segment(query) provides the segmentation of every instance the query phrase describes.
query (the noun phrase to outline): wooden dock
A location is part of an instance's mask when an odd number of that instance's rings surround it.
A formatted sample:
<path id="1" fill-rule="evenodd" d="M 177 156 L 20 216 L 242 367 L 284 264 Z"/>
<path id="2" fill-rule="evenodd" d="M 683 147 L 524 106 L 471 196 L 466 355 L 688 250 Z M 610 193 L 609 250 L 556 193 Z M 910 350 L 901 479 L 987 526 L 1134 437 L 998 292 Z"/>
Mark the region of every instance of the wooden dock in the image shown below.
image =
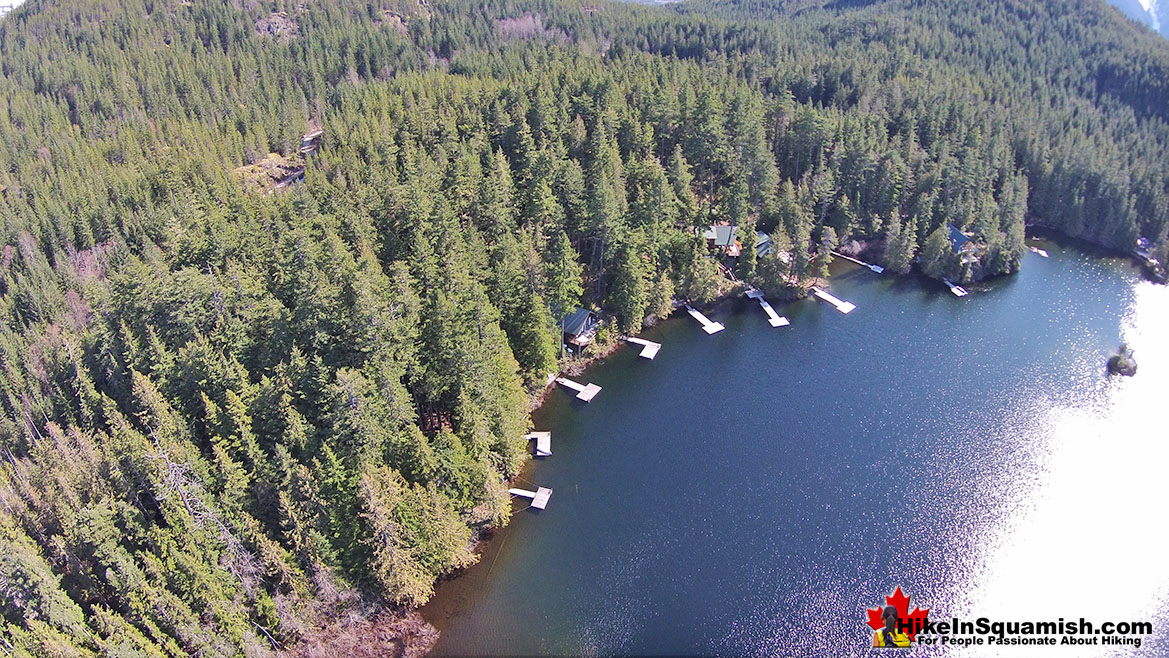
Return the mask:
<path id="1" fill-rule="evenodd" d="M 704 331 L 708 334 L 713 334 L 725 329 L 725 326 L 717 322 L 713 322 L 700 312 L 688 304 L 685 307 L 688 313 L 701 324 Z"/>
<path id="2" fill-rule="evenodd" d="M 539 486 L 536 492 L 517 488 L 509 489 L 509 494 L 532 499 L 531 507 L 541 510 L 545 508 L 552 492 L 552 489 Z"/>
<path id="3" fill-rule="evenodd" d="M 563 377 L 559 377 L 555 380 L 563 386 L 577 392 L 576 398 L 588 403 L 601 391 L 601 387 L 592 383 L 585 385 Z"/>
<path id="4" fill-rule="evenodd" d="M 946 285 L 955 296 L 962 297 L 966 296 L 969 293 L 964 288 L 953 283 L 947 279 L 943 279 L 944 284 Z"/>
<path id="5" fill-rule="evenodd" d="M 538 457 L 546 457 L 552 454 L 550 446 L 551 432 L 533 432 L 528 434 L 525 438 L 530 441 L 535 440 L 534 456 Z"/>
<path id="6" fill-rule="evenodd" d="M 762 292 L 757 289 L 752 288 L 747 291 L 747 297 L 758 301 L 761 307 L 767 315 L 770 326 L 775 327 L 781 327 L 791 325 L 787 317 L 779 316 L 763 296 Z"/>
<path id="7" fill-rule="evenodd" d="M 625 340 L 629 343 L 644 346 L 639 356 L 653 361 L 656 356 L 662 344 L 635 337 L 626 337 Z"/>
<path id="8" fill-rule="evenodd" d="M 814 295 L 818 298 L 830 304 L 843 314 L 847 314 L 856 309 L 855 304 L 842 300 L 819 288 L 812 288 Z"/>
<path id="9" fill-rule="evenodd" d="M 835 251 L 830 252 L 835 256 L 839 257 L 865 267 L 878 274 L 883 273 L 883 267 L 877 265 L 869 264 L 856 258 L 845 255 Z"/>

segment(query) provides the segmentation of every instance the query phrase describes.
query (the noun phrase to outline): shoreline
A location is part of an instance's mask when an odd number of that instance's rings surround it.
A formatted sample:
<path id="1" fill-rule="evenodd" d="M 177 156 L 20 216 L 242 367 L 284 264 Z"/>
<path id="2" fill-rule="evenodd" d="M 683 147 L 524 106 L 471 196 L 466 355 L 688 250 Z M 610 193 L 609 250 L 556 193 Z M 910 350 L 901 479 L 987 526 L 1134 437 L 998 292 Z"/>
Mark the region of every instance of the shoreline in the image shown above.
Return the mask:
<path id="1" fill-rule="evenodd" d="M 533 392 L 529 411 L 534 412 L 543 406 L 551 392 L 558 388 L 554 378 L 563 375 L 577 375 L 608 358 L 625 345 L 625 341 L 619 337 L 593 353 L 570 361 L 565 368 L 550 376 L 547 384 Z M 499 533 L 506 531 L 510 524 L 510 520 L 502 525 L 484 525 L 475 529 L 469 545 L 470 549 L 478 558 L 475 563 L 438 577 L 435 582 L 435 596 L 440 585 L 458 579 L 469 570 L 479 566 L 489 546 Z M 726 292 L 705 304 L 693 306 L 705 311 L 725 310 L 734 305 L 745 293 L 744 283 L 736 283 Z M 395 613 L 395 618 L 405 615 L 414 616 L 434 632 L 434 637 L 421 653 L 404 653 L 396 655 L 416 657 L 427 655 L 437 641 L 440 632 L 432 623 L 421 616 L 420 610 L 434 601 L 433 595 L 428 602 L 419 607 Z M 524 477 L 538 460 L 529 457 L 516 475 L 505 482 L 512 484 Z M 643 329 L 649 329 L 670 318 L 684 307 L 678 306 L 665 318 L 649 317 L 643 325 Z M 828 286 L 828 280 L 817 277 L 808 282 L 807 286 Z M 794 299 L 786 299 L 779 303 L 790 303 L 808 297 L 806 290 L 804 294 Z"/>
<path id="2" fill-rule="evenodd" d="M 316 628 L 295 645 L 278 651 L 276 655 L 282 658 L 331 658 L 335 656 L 346 656 L 350 658 L 421 658 L 429 653 L 438 641 L 440 631 L 422 617 L 418 609 L 403 609 L 387 606 L 377 612 L 366 616 L 359 610 L 343 614 Z"/>
<path id="3" fill-rule="evenodd" d="M 373 627 L 384 626 L 396 632 L 403 631 L 397 640 L 383 646 L 396 648 L 396 652 L 377 655 L 407 656 L 414 658 L 428 655 L 438 641 L 440 631 L 420 613 L 424 606 L 403 610 L 386 610 L 368 622 Z M 624 345 L 624 340 L 617 338 L 590 354 L 570 360 L 562 370 L 549 376 L 547 383 L 532 392 L 529 409 L 532 413 L 541 408 L 553 390 L 559 388 L 554 378 L 563 375 L 577 375 L 611 356 Z M 506 525 L 484 525 L 475 529 L 469 547 L 478 559 L 475 564 L 438 577 L 435 582 L 435 595 L 442 584 L 459 578 L 480 563 L 492 541 L 510 525 L 510 519 Z M 1040 224 L 1031 224 L 1027 229 L 1036 229 L 1040 235 L 1030 234 L 1027 239 L 1051 240 L 1057 242 L 1065 240 L 1086 246 L 1100 256 L 1131 259 L 1131 255 L 1083 239 L 1070 236 Z M 726 292 L 705 304 L 694 306 L 704 311 L 717 311 L 734 305 L 744 293 L 744 283 L 736 283 Z M 777 302 L 785 304 L 807 297 L 807 288 L 813 286 L 832 288 L 829 279 L 817 278 L 806 282 L 804 294 L 792 299 L 784 299 Z M 506 481 L 509 485 L 529 474 L 535 459 L 529 458 L 514 477 Z M 915 270 L 905 274 L 894 275 L 894 278 L 921 278 L 931 281 L 937 281 Z M 665 318 L 649 318 L 642 329 L 648 329 L 673 316 L 672 312 Z M 308 657 L 318 655 L 298 648 L 283 655 Z M 379 638 L 385 634 L 378 632 Z"/>
<path id="4" fill-rule="evenodd" d="M 443 635 L 434 655 L 447 651 L 465 651 L 479 646 L 476 637 L 489 628 L 500 605 L 505 601 L 513 602 L 526 600 L 534 595 L 534 591 L 546 589 L 552 591 L 562 582 L 587 589 L 592 579 L 588 577 L 589 571 L 582 571 L 584 576 L 562 576 L 557 574 L 562 570 L 567 573 L 573 569 L 573 565 L 595 569 L 597 564 L 603 564 L 613 545 L 623 545 L 629 544 L 630 537 L 640 537 L 645 531 L 661 529 L 659 524 L 648 525 L 644 531 L 626 534 L 619 519 L 613 524 L 615 533 L 620 531 L 620 536 L 615 538 L 612 546 L 606 542 L 604 551 L 593 551 L 588 546 L 593 541 L 586 541 L 584 550 L 572 548 L 579 542 L 580 531 L 588 528 L 576 522 L 577 512 L 583 510 L 581 516 L 606 523 L 608 518 L 607 511 L 615 498 L 609 498 L 610 492 L 600 499 L 595 496 L 598 487 L 597 476 L 605 480 L 613 464 L 632 460 L 606 457 L 600 460 L 592 454 L 581 462 L 595 462 L 580 470 L 576 467 L 562 472 L 559 466 L 552 468 L 559 474 L 573 473 L 572 477 L 558 478 L 563 486 L 566 482 L 570 489 L 574 481 L 580 483 L 580 491 L 585 493 L 581 500 L 597 498 L 598 502 L 583 503 L 583 507 L 569 515 L 554 514 L 554 518 L 546 516 L 517 520 L 512 533 L 499 535 L 494 545 L 489 545 L 482 560 L 489 562 L 498 555 L 498 566 L 493 567 L 500 570 L 500 574 L 495 574 L 485 568 L 467 575 L 464 580 L 443 590 L 436 598 L 440 604 L 428 610 L 422 610 L 425 617 L 443 631 Z M 973 320 L 976 308 L 982 311 L 996 308 L 1031 309 L 1041 305 L 1034 304 L 1033 299 L 1047 299 L 1052 289 L 1069 290 L 1061 293 L 1074 300 L 1084 294 L 1075 288 L 1080 275 L 1088 274 L 1094 277 L 1098 268 L 1103 268 L 1108 274 L 1108 279 L 1116 278 L 1122 280 L 1123 285 L 1116 285 L 1125 290 L 1138 285 L 1139 278 L 1126 259 L 1108 257 L 1102 262 L 1071 250 L 1066 251 L 1058 248 L 1052 252 L 1052 261 L 1043 260 L 1031 254 L 1027 254 L 1028 259 L 1024 267 L 1029 265 L 1034 276 L 1024 276 L 1013 281 L 1005 277 L 989 287 L 989 291 L 999 295 L 983 295 L 977 307 L 965 305 L 950 298 L 950 294 L 942 289 L 934 290 L 936 284 L 932 281 L 927 285 L 923 285 L 928 280 L 921 276 L 921 281 L 915 281 L 916 276 L 902 281 L 872 277 L 842 263 L 845 267 L 832 269 L 837 275 L 834 282 L 841 295 L 851 299 L 854 294 L 858 303 L 875 309 L 878 301 L 894 297 L 890 292 L 894 293 L 907 303 L 906 310 L 886 308 L 879 318 L 883 320 L 893 317 L 904 317 L 908 312 L 910 320 L 901 326 L 916 326 L 917 317 L 927 318 L 933 315 L 938 322 L 929 326 L 945 327 L 949 325 L 949 318 L 937 318 L 937 308 L 941 307 L 954 312 L 965 309 L 964 316 Z M 787 308 L 776 307 L 780 313 L 805 318 L 810 321 L 806 326 L 822 325 L 823 333 L 808 333 L 820 346 L 809 358 L 840 350 L 821 337 L 857 336 L 865 333 L 865 327 L 846 326 L 829 306 L 821 306 L 818 301 L 810 301 L 804 304 L 792 305 Z M 679 315 L 675 323 L 659 327 L 645 336 L 650 339 L 673 344 L 684 349 L 675 351 L 669 362 L 689 360 L 690 347 L 700 347 L 705 357 L 713 362 L 720 357 L 718 346 L 703 336 L 696 323 L 684 315 Z M 582 411 L 581 405 L 562 405 L 562 400 L 552 398 L 549 411 L 538 416 L 538 422 L 547 423 L 542 429 L 556 429 L 562 418 L 568 425 L 574 425 L 572 440 L 577 440 L 599 434 L 605 435 L 621 422 L 604 419 L 608 413 L 596 413 L 597 410 L 588 409 L 590 422 L 602 418 L 603 427 L 576 419 L 573 411 Z M 771 333 L 766 328 L 758 329 L 757 310 L 752 304 L 744 304 L 745 308 L 737 309 L 735 317 L 729 319 L 715 315 L 710 317 L 727 323 L 732 339 L 739 332 L 739 328 L 750 329 L 739 342 L 751 344 L 749 354 L 754 357 L 766 351 L 757 344 L 762 343 L 769 349 L 771 342 L 759 338 L 775 335 L 778 342 L 783 340 L 776 334 Z M 639 379 L 644 373 L 648 380 L 651 371 L 637 365 L 637 360 L 631 354 L 622 356 L 591 376 L 601 384 Z M 605 581 L 606 586 L 595 591 L 588 590 L 589 603 L 602 605 L 613 592 L 623 593 L 621 587 L 629 583 L 625 578 L 615 578 Z M 648 399 L 650 404 L 646 407 L 651 413 L 644 414 L 651 418 L 674 402 L 667 387 L 655 392 Z M 1102 336 L 1110 336 L 1113 325 L 1110 314 L 1116 311 L 1114 306 L 1093 303 L 1084 303 L 1084 309 L 1106 309 L 1110 315 L 1103 320 L 1092 324 L 1104 327 Z M 574 608 L 555 608 L 547 606 L 544 598 L 538 598 L 540 605 L 532 607 L 538 612 L 549 611 L 553 619 L 558 619 L 563 610 L 566 615 L 576 612 Z M 556 623 L 547 624 L 548 630 L 541 628 L 545 624 L 539 623 L 529 631 L 538 639 L 541 633 L 547 632 L 551 636 L 564 630 Z M 671 463 L 669 467 L 663 468 L 654 476 L 660 478 L 665 472 L 678 470 L 673 467 L 682 463 L 703 465 L 701 461 L 689 458 L 685 462 Z M 528 565 L 537 564 L 546 571 L 546 575 L 538 575 L 530 579 L 527 575 L 531 570 Z M 517 548 L 527 544 L 532 537 L 538 537 L 541 542 L 549 542 L 546 546 L 542 544 L 539 548 Z M 979 339 L 986 334 L 983 329 L 966 330 L 965 336 Z M 1078 347 L 1069 351 L 1070 362 L 1075 363 L 1080 360 L 1081 351 Z M 606 622 L 605 617 L 599 620 L 586 615 L 580 622 L 593 625 Z M 686 432 L 690 418 L 686 418 L 670 429 Z M 574 601 L 573 596 L 551 595 L 547 601 Z M 735 361 L 742 363 L 747 370 L 754 370 L 751 359 L 741 359 L 737 353 Z M 1026 317 L 1059 317 L 1060 313 L 1043 311 Z M 734 303 L 737 308 L 738 301 L 728 297 L 716 302 L 718 306 Z M 595 563 L 591 556 L 586 563 L 580 556 L 591 552 L 600 554 Z M 871 399 L 866 393 L 858 393 L 855 398 L 862 404 Z M 652 423 L 638 424 L 639 436 L 648 436 L 643 432 L 647 426 L 652 428 Z M 533 470 L 547 477 L 551 464 Z M 1020 321 L 1004 321 L 1004 326 L 1028 326 Z M 624 479 L 619 482 L 626 482 L 630 472 L 635 472 L 637 468 L 631 468 L 627 473 L 623 468 L 620 472 Z M 807 417 L 806 413 L 794 410 L 789 416 L 796 418 Z M 1063 332 L 1056 328 L 1048 332 L 1058 340 Z M 527 627 L 522 617 L 515 622 L 514 628 Z M 795 335 L 789 334 L 784 344 L 792 347 Z M 783 382 L 787 376 L 771 377 L 767 381 Z M 1034 356 L 1024 350 L 1009 350 L 1019 355 Z M 1046 437 L 1041 426 L 1037 424 L 1037 436 Z M 643 408 L 639 399 L 636 404 L 622 409 Z M 493 646 L 497 651 L 499 643 L 485 642 L 483 646 Z M 694 371 L 688 369 L 677 371 L 684 376 Z M 661 375 L 668 371 L 654 369 L 652 374 Z M 501 626 L 500 630 L 513 627 L 509 619 L 507 626 Z M 884 338 L 896 337 L 900 332 L 893 332 Z M 541 521 L 556 522 L 554 526 L 540 523 Z M 872 322 L 872 317 L 863 318 L 866 324 Z M 643 450 L 635 456 L 645 459 Z M 524 616 L 531 613 L 529 609 L 523 608 Z M 671 383 L 675 379 L 671 373 L 667 378 Z M 622 555 L 617 558 L 624 561 L 629 555 Z M 1122 317 L 1125 312 L 1123 307 L 1117 315 Z M 680 338 L 685 338 L 685 345 L 677 342 Z M 978 323 L 962 322 L 967 327 Z M 1020 400 L 1026 400 L 1028 396 L 1020 394 Z M 610 535 L 609 531 L 602 528 L 603 534 Z M 704 360 L 702 367 L 704 373 L 707 364 Z M 554 549 L 558 552 L 551 553 L 545 549 Z M 549 566 L 555 566 L 556 576 Z M 709 518 L 702 515 L 695 520 Z M 834 318 L 837 322 L 830 322 L 828 318 Z M 829 409 L 832 405 L 819 405 Z M 859 459 L 864 460 L 863 450 Z M 766 349 L 768 354 L 776 350 Z M 560 550 L 572 550 L 562 554 Z M 655 390 L 657 385 L 665 382 L 655 382 Z M 881 303 L 882 307 L 893 306 Z M 599 517 L 598 512 L 607 512 Z M 778 531 L 782 533 L 787 531 L 782 528 Z M 624 445 L 624 439 L 617 445 Z M 817 318 L 825 321 L 817 323 Z M 538 617 L 531 621 L 539 622 Z M 1003 377 L 1006 381 L 1012 377 Z M 911 407 L 903 403 L 902 407 Z M 586 492 L 586 485 L 591 491 Z M 597 452 L 590 449 L 589 453 Z M 1004 307 L 1004 302 L 1010 303 Z"/>
<path id="5" fill-rule="evenodd" d="M 565 375 L 576 376 L 598 362 L 608 358 L 626 343 L 619 337 L 611 343 L 606 344 L 597 351 L 568 361 L 566 367 L 554 374 L 549 375 L 547 383 L 540 389 L 533 392 L 529 409 L 534 412 L 542 406 L 550 392 L 558 386 L 554 378 Z M 708 311 L 717 310 L 734 303 L 735 300 L 745 294 L 745 285 L 741 282 L 733 282 L 729 290 L 705 304 L 690 304 L 699 310 Z M 808 283 L 803 294 L 793 299 L 781 299 L 776 303 L 789 303 L 808 297 L 807 288 L 813 286 L 829 287 L 827 279 L 815 278 Z M 650 329 L 673 316 L 683 306 L 676 306 L 665 318 L 650 316 L 644 320 L 642 330 Z"/>

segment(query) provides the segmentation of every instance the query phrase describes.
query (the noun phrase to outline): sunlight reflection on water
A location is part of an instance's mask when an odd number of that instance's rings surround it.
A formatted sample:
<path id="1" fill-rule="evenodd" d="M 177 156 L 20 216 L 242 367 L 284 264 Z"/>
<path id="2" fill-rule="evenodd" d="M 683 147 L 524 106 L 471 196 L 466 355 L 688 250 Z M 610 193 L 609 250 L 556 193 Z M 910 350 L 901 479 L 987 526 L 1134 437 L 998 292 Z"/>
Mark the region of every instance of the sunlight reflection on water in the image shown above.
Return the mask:
<path id="1" fill-rule="evenodd" d="M 1134 350 L 1140 367 L 1135 379 L 1112 379 L 1084 399 L 1054 404 L 1045 415 L 1050 428 L 1049 451 L 1030 496 L 1031 502 L 998 527 L 984 547 L 982 575 L 960 585 L 951 600 L 966 599 L 957 614 L 1008 621 L 1075 619 L 1083 617 L 1098 624 L 1107 621 L 1153 621 L 1161 647 L 1142 646 L 1141 655 L 1156 655 L 1162 650 L 1169 577 L 1163 507 L 1169 496 L 1169 479 L 1165 472 L 1169 457 L 1163 413 L 1169 379 L 1169 289 L 1142 281 L 1123 320 L 1120 335 Z M 1063 656 L 1124 654 L 1125 649 L 1108 646 L 1060 647 L 976 647 L 959 655 Z"/>

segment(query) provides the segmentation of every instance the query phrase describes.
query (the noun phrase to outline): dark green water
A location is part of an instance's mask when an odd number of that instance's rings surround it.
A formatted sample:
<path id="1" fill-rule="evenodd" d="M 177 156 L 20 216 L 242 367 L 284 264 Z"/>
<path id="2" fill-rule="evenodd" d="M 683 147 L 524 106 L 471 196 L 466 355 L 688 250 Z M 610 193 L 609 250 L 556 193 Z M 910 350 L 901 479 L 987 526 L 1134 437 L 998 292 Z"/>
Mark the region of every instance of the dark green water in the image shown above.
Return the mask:
<path id="1" fill-rule="evenodd" d="M 986 616 L 1004 620 L 1152 620 L 1157 630 L 1136 655 L 1169 655 L 1169 538 L 1163 529 L 1169 486 L 1164 406 L 1169 388 L 1169 291 L 1141 280 L 1126 263 L 1046 242 L 1050 260 L 1028 254 L 1023 272 L 956 297 L 934 282 L 878 276 L 847 264 L 834 269 L 832 291 L 859 307 L 847 317 L 812 299 L 777 308 L 793 325 L 773 330 L 754 303 L 712 313 L 728 330 L 708 337 L 689 316 L 677 316 L 644 335 L 665 345 L 655 361 L 645 361 L 629 346 L 580 377 L 604 388 L 588 406 L 557 390 L 535 416 L 537 429 L 552 431 L 553 456 L 526 470 L 524 479 L 555 490 L 545 512 L 523 511 L 488 546 L 479 565 L 442 586 L 422 614 L 443 632 L 436 654 L 722 654 L 843 656 L 864 653 L 872 637 L 863 615 L 899 585 L 935 618 Z M 1122 338 L 1135 348 L 1141 371 L 1132 380 L 1110 381 L 1103 376 L 1103 360 Z M 1113 655 L 1109 647 L 979 648 L 960 655 Z M 960 652 L 919 647 L 912 653 L 956 655 Z"/>

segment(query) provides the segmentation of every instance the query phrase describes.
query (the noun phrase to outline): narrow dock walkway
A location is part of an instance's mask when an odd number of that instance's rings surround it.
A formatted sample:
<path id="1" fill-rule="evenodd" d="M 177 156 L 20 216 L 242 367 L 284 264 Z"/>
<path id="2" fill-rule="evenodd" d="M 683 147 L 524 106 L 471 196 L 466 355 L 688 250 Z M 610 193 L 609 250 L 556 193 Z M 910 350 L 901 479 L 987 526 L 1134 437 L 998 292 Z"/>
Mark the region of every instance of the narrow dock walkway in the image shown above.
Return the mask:
<path id="1" fill-rule="evenodd" d="M 552 454 L 550 443 L 551 433 L 546 431 L 544 432 L 533 432 L 528 434 L 525 438 L 530 441 L 534 439 L 536 443 L 534 453 L 535 457 L 546 457 Z"/>
<path id="2" fill-rule="evenodd" d="M 856 258 L 845 255 L 835 251 L 830 252 L 835 256 L 839 257 L 865 267 L 878 274 L 883 273 L 883 267 L 877 265 L 869 264 Z"/>
<path id="3" fill-rule="evenodd" d="M 640 357 L 653 360 L 656 356 L 662 344 L 635 337 L 625 337 L 626 342 L 643 346 L 643 348 L 639 355 Z"/>
<path id="4" fill-rule="evenodd" d="M 725 326 L 717 322 L 713 322 L 700 312 L 688 304 L 685 307 L 688 313 L 700 323 L 704 331 L 708 334 L 713 334 L 725 329 Z"/>
<path id="5" fill-rule="evenodd" d="M 589 403 L 601 390 L 600 386 L 590 383 L 585 385 L 563 377 L 559 377 L 555 380 L 565 387 L 577 392 L 576 398 Z"/>
<path id="6" fill-rule="evenodd" d="M 855 304 L 842 300 L 819 288 L 812 288 L 814 295 L 818 298 L 830 304 L 843 314 L 847 314 L 856 309 Z"/>
<path id="7" fill-rule="evenodd" d="M 552 492 L 552 489 L 539 486 L 536 492 L 517 488 L 509 489 L 509 494 L 532 499 L 533 501 L 530 506 L 537 509 L 544 509 L 546 506 Z"/>
<path id="8" fill-rule="evenodd" d="M 764 297 L 762 292 L 757 289 L 752 288 L 747 291 L 747 297 L 758 301 L 761 307 L 767 315 L 770 326 L 775 327 L 790 326 L 789 320 L 785 317 L 778 315 L 773 308 Z"/>
<path id="9" fill-rule="evenodd" d="M 966 296 L 969 293 L 963 287 L 956 285 L 947 279 L 943 279 L 944 284 L 946 285 L 955 296 L 962 297 Z"/>

